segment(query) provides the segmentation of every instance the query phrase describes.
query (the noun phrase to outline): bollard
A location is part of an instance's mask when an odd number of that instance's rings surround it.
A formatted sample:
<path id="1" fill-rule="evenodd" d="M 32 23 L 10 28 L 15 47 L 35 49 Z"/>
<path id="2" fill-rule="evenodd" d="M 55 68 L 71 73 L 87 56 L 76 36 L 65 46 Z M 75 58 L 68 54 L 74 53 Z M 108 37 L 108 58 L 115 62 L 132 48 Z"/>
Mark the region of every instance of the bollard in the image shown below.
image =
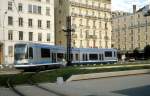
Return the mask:
<path id="1" fill-rule="evenodd" d="M 57 77 L 57 83 L 58 85 L 62 85 L 64 82 L 63 77 Z"/>

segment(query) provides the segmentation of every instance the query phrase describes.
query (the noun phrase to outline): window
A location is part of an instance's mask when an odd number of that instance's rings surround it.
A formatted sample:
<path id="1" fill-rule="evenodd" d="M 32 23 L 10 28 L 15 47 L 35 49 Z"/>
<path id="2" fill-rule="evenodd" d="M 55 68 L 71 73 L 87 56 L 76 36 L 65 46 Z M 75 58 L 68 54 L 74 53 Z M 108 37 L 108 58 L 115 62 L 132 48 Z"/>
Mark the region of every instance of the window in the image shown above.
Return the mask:
<path id="1" fill-rule="evenodd" d="M 46 15 L 48 15 L 49 17 L 50 13 L 50 8 L 48 7 L 46 7 Z"/>
<path id="2" fill-rule="evenodd" d="M 38 6 L 38 14 L 41 14 L 41 6 Z"/>
<path id="3" fill-rule="evenodd" d="M 41 28 L 42 26 L 42 21 L 40 20 L 38 20 L 38 28 Z"/>
<path id="4" fill-rule="evenodd" d="M 96 46 L 96 42 L 97 41 L 93 40 L 93 45 L 94 49 Z"/>
<path id="5" fill-rule="evenodd" d="M 105 29 L 108 29 L 107 24 L 106 22 L 105 25 Z"/>
<path id="6" fill-rule="evenodd" d="M 80 19 L 80 26 L 82 23 L 82 19 Z"/>
<path id="7" fill-rule="evenodd" d="M 33 5 L 33 13 L 35 13 L 36 15 L 37 11 L 37 6 L 35 5 Z"/>
<path id="8" fill-rule="evenodd" d="M 50 0 L 46 0 L 46 3 L 50 3 Z"/>
<path id="9" fill-rule="evenodd" d="M 42 41 L 42 33 L 38 33 L 38 41 Z"/>
<path id="10" fill-rule="evenodd" d="M 41 14 L 41 6 L 33 5 L 28 5 L 28 12 L 31 13 L 37 14 Z"/>
<path id="11" fill-rule="evenodd" d="M 89 40 L 87 40 L 87 47 L 89 47 Z"/>
<path id="12" fill-rule="evenodd" d="M 19 26 L 22 27 L 23 25 L 23 18 L 20 17 L 19 20 Z"/>
<path id="13" fill-rule="evenodd" d="M 18 6 L 18 11 L 22 12 L 23 6 L 22 8 L 22 3 L 19 3 Z"/>
<path id="14" fill-rule="evenodd" d="M 80 40 L 80 45 L 81 49 L 83 46 L 83 42 L 84 41 Z"/>
<path id="15" fill-rule="evenodd" d="M 63 3 L 63 1 L 61 0 L 59 0 L 59 5 L 62 5 Z"/>
<path id="16" fill-rule="evenodd" d="M 105 53 L 105 57 L 112 57 L 112 52 L 110 51 L 106 51 Z"/>
<path id="17" fill-rule="evenodd" d="M 13 40 L 13 31 L 12 30 L 8 30 L 8 40 Z"/>
<path id="18" fill-rule="evenodd" d="M 50 33 L 47 33 L 47 41 L 50 41 Z"/>
<path id="19" fill-rule="evenodd" d="M 47 27 L 49 30 L 50 26 L 50 21 L 47 21 Z"/>
<path id="20" fill-rule="evenodd" d="M 32 41 L 33 39 L 33 32 L 29 32 L 29 41 Z"/>
<path id="21" fill-rule="evenodd" d="M 41 57 L 44 58 L 49 58 L 50 56 L 50 49 L 42 48 L 41 49 Z"/>
<path id="22" fill-rule="evenodd" d="M 28 26 L 31 27 L 32 27 L 32 19 L 28 19 Z"/>
<path id="23" fill-rule="evenodd" d="M 13 46 L 8 46 L 8 54 L 11 58 L 13 55 Z"/>
<path id="24" fill-rule="evenodd" d="M 8 1 L 8 10 L 12 10 L 12 2 L 10 1 Z"/>
<path id="25" fill-rule="evenodd" d="M 98 54 L 89 54 L 89 59 L 92 60 L 98 60 Z"/>
<path id="26" fill-rule="evenodd" d="M 32 5 L 28 5 L 28 12 L 31 13 L 32 13 Z"/>
<path id="27" fill-rule="evenodd" d="M 8 17 L 8 25 L 13 25 L 13 17 L 9 16 Z"/>
<path id="28" fill-rule="evenodd" d="M 19 40 L 23 40 L 23 31 L 19 31 Z"/>

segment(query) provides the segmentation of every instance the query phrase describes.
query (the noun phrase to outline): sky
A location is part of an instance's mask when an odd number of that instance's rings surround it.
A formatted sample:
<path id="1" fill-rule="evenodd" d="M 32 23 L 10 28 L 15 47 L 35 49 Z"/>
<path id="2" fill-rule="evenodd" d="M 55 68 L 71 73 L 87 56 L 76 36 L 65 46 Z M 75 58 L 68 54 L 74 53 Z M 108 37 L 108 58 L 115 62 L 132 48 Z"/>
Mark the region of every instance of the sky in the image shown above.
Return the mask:
<path id="1" fill-rule="evenodd" d="M 147 0 L 112 0 L 112 9 L 113 11 L 118 10 L 129 12 L 132 12 L 132 5 L 135 4 L 137 5 L 137 9 L 140 8 L 141 8 L 145 5 L 148 4 L 148 3 L 150 0 L 149 1 Z"/>

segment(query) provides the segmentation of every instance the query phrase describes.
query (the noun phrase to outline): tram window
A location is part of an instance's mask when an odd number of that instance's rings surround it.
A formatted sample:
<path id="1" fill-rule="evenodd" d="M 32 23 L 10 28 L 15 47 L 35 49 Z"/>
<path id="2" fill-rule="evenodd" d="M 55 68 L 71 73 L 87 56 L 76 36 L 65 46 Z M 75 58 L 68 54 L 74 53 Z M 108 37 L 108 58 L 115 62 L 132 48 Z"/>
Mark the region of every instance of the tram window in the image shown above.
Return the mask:
<path id="1" fill-rule="evenodd" d="M 110 51 L 106 51 L 105 53 L 105 57 L 112 57 L 112 52 Z"/>
<path id="2" fill-rule="evenodd" d="M 29 59 L 33 59 L 33 48 L 31 46 L 29 49 Z"/>
<path id="3" fill-rule="evenodd" d="M 98 54 L 89 54 L 89 59 L 92 60 L 98 60 Z"/>
<path id="4" fill-rule="evenodd" d="M 116 57 L 116 52 L 114 52 L 114 57 Z"/>
<path id="5" fill-rule="evenodd" d="M 41 49 L 41 57 L 43 58 L 48 57 L 46 58 L 50 57 L 50 49 L 42 48 Z"/>
<path id="6" fill-rule="evenodd" d="M 103 59 L 101 58 L 101 54 L 99 54 L 99 60 Z"/>
<path id="7" fill-rule="evenodd" d="M 71 60 L 73 60 L 73 54 L 71 54 Z"/>
<path id="8" fill-rule="evenodd" d="M 58 61 L 62 61 L 62 60 L 64 57 L 63 53 L 57 53 L 57 59 Z"/>

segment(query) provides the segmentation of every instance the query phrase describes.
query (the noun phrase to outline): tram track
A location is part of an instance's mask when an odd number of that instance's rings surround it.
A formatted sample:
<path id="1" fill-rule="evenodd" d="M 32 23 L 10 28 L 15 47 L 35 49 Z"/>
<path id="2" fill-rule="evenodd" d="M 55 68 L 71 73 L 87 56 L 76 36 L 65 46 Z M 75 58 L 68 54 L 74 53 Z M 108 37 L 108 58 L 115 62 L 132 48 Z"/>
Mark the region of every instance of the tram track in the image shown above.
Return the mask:
<path id="1" fill-rule="evenodd" d="M 10 77 L 9 77 L 7 81 L 7 85 L 10 90 L 11 90 L 19 96 L 27 96 L 15 88 L 14 83 L 13 85 L 13 81 L 15 77 L 15 75 Z M 22 72 L 19 74 L 23 74 L 23 72 Z"/>
<path id="2" fill-rule="evenodd" d="M 28 74 L 30 73 L 32 75 L 29 75 L 25 81 L 27 85 L 31 85 L 33 87 L 40 89 L 42 91 L 43 91 L 47 92 L 51 94 L 55 94 L 57 96 L 67 96 L 67 95 L 60 93 L 50 89 L 44 87 L 39 85 L 38 82 L 37 84 L 35 80 L 34 82 L 32 78 L 36 75 L 42 72 L 46 72 L 44 71 L 38 70 L 34 72 L 21 72 L 19 75 Z M 12 75 L 14 76 L 9 77 L 7 81 L 7 85 L 9 89 L 13 91 L 17 96 L 29 96 L 25 94 L 29 94 L 27 93 L 22 92 L 16 88 L 14 83 L 13 82 L 13 81 L 16 77 L 16 75 Z M 45 70 L 48 71 L 53 71 L 51 70 Z"/>
<path id="3" fill-rule="evenodd" d="M 67 96 L 67 95 L 57 92 L 53 90 L 51 90 L 42 86 L 41 86 L 34 81 L 32 79 L 33 76 L 36 75 L 41 72 L 45 72 L 45 71 L 41 71 L 39 72 L 37 72 L 31 76 L 28 80 L 28 84 L 29 84 L 42 90 L 46 91 L 50 93 L 56 94 L 58 96 Z M 55 69 L 51 70 L 48 71 L 53 71 Z M 46 72 L 47 71 L 49 70 L 46 70 Z"/>

